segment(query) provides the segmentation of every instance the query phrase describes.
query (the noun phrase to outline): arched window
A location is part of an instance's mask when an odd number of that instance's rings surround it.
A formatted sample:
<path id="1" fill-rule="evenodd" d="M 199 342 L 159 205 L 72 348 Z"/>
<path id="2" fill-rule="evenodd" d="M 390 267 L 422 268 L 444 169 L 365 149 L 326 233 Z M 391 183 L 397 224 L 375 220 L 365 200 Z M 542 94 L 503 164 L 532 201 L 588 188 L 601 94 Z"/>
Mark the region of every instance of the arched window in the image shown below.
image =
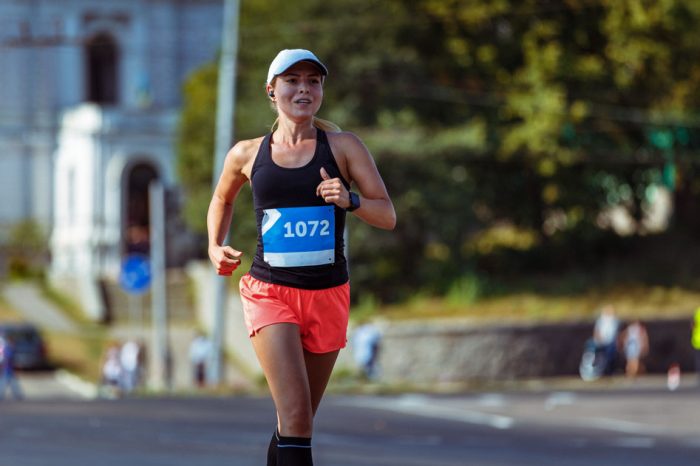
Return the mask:
<path id="1" fill-rule="evenodd" d="M 158 178 L 158 174 L 153 166 L 147 163 L 138 163 L 130 168 L 126 174 L 126 190 L 125 194 L 126 210 L 124 238 L 125 253 L 139 253 L 148 254 L 149 250 L 150 211 L 149 200 L 149 184 Z"/>
<path id="2" fill-rule="evenodd" d="M 118 85 L 118 51 L 116 43 L 108 34 L 100 33 L 89 40 L 86 45 L 87 91 L 87 101 L 101 104 L 116 104 L 118 97 L 117 93 Z"/>

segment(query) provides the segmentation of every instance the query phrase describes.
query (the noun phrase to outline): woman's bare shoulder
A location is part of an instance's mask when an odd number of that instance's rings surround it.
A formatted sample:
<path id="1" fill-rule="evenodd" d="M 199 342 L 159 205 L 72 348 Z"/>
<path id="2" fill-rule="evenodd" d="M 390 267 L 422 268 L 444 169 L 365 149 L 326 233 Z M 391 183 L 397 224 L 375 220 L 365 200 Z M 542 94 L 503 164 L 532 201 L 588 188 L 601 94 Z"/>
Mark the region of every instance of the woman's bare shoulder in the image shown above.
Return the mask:
<path id="1" fill-rule="evenodd" d="M 249 171 L 256 156 L 261 143 L 265 136 L 262 137 L 238 141 L 229 151 L 226 157 L 225 164 L 236 172 L 243 171 L 244 173 Z"/>
<path id="2" fill-rule="evenodd" d="M 348 131 L 340 131 L 336 132 L 328 132 L 327 135 L 331 143 L 335 143 L 340 145 L 349 144 L 362 144 L 362 142 L 358 136 L 352 132 Z"/>
<path id="3" fill-rule="evenodd" d="M 365 158 L 372 157 L 368 149 L 361 139 L 354 133 L 347 131 L 328 133 L 330 146 L 335 154 L 343 159 L 348 159 Z"/>
<path id="4" fill-rule="evenodd" d="M 348 131 L 328 133 L 329 143 L 334 152 L 344 156 L 350 156 L 359 151 L 369 153 L 365 145 L 357 135 Z"/>
<path id="5" fill-rule="evenodd" d="M 247 160 L 255 156 L 265 136 L 263 136 L 257 138 L 238 141 L 229 152 L 232 157 L 243 160 Z"/>

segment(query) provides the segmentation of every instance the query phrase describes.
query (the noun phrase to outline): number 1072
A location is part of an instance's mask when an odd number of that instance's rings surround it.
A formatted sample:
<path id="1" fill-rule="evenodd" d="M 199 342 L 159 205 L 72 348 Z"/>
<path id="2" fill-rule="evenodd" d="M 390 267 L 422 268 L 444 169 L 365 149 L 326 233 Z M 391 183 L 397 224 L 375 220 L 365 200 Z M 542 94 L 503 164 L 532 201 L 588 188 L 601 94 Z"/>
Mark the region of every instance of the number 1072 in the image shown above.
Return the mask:
<path id="1" fill-rule="evenodd" d="M 284 237 L 288 238 L 299 237 L 314 236 L 318 233 L 319 236 L 326 236 L 330 234 L 330 222 L 327 220 L 316 221 L 316 220 L 307 221 L 287 222 L 283 225 L 285 230 Z"/>

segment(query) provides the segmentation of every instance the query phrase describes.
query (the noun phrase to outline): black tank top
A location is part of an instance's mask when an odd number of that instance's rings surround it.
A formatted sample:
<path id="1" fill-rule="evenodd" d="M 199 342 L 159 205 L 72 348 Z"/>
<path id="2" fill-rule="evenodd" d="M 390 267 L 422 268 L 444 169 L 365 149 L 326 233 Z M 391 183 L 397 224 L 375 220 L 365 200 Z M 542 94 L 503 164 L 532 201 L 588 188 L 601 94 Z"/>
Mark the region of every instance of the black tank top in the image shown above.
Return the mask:
<path id="1" fill-rule="evenodd" d="M 267 134 L 262 141 L 252 168 L 251 181 L 258 236 L 257 250 L 250 271 L 253 277 L 262 281 L 305 289 L 322 289 L 341 285 L 348 281 L 347 263 L 344 254 L 344 242 L 345 210 L 326 202 L 316 194 L 316 188 L 321 181 L 320 168 L 325 168 L 330 177 L 339 177 L 348 190 L 350 186 L 341 175 L 324 131 L 317 129 L 316 149 L 312 158 L 305 166 L 294 168 L 285 168 L 273 163 L 270 146 L 271 134 Z"/>

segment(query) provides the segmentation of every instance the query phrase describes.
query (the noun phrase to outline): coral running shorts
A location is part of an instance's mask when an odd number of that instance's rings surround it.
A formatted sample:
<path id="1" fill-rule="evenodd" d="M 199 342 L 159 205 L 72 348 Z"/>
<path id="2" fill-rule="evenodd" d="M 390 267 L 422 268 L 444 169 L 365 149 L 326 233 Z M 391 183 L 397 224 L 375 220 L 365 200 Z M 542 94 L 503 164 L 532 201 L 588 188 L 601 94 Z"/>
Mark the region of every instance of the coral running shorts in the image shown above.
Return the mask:
<path id="1" fill-rule="evenodd" d="M 292 323 L 298 325 L 303 348 L 314 353 L 325 353 L 338 350 L 346 346 L 348 321 L 349 317 L 350 291 L 349 283 L 327 289 L 313 290 L 303 289 L 264 282 L 246 274 L 240 279 L 240 293 L 242 301 L 245 322 L 251 338 L 264 327 L 275 323 Z"/>

